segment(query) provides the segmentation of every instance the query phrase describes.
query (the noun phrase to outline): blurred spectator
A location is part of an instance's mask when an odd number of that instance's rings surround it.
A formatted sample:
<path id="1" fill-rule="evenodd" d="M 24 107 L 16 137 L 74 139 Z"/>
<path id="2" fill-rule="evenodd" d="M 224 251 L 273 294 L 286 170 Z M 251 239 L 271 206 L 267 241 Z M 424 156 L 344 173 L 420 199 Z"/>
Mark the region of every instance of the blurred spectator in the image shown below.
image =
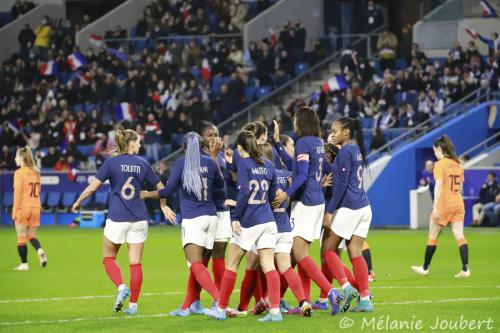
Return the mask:
<path id="1" fill-rule="evenodd" d="M 488 208 L 495 205 L 496 196 L 500 193 L 499 186 L 496 179 L 496 172 L 489 172 L 487 176 L 486 182 L 482 185 L 479 194 L 479 202 L 473 205 L 473 217 L 472 226 L 478 226 L 482 224 L 485 216 L 484 208 L 488 205 Z"/>
<path id="2" fill-rule="evenodd" d="M 483 207 L 484 216 L 488 218 L 488 226 L 493 227 L 497 227 L 500 223 L 500 194 L 496 194 L 495 201 L 487 204 Z M 483 222 L 482 226 L 485 223 Z"/>
<path id="3" fill-rule="evenodd" d="M 373 0 L 369 0 L 367 3 L 365 21 L 366 27 L 364 32 L 370 32 L 377 28 L 384 23 L 384 18 L 382 12 L 377 6 Z"/>
<path id="4" fill-rule="evenodd" d="M 52 147 L 49 147 L 47 155 L 43 157 L 41 162 L 42 166 L 42 168 L 54 168 L 56 164 L 59 160 L 61 156 L 56 147 L 54 146 L 50 146 Z"/>
<path id="5" fill-rule="evenodd" d="M 408 66 L 412 64 L 415 59 L 419 64 L 423 66 L 427 64 L 428 60 L 424 52 L 420 51 L 419 48 L 419 44 L 417 43 L 412 43 L 410 56 L 407 61 Z"/>
<path id="6" fill-rule="evenodd" d="M 51 26 L 49 16 L 45 15 L 42 20 L 41 25 L 36 28 L 34 32 L 36 37 L 34 44 L 36 48 L 37 54 L 41 60 L 46 61 L 48 57 L 48 53 L 50 42 L 51 35 L 53 34 L 53 30 Z"/>
<path id="7" fill-rule="evenodd" d="M 373 151 L 377 150 L 383 147 L 387 142 L 384 136 L 380 127 L 375 127 L 373 133 L 372 142 L 371 140 L 370 149 Z"/>
<path id="8" fill-rule="evenodd" d="M 159 160 L 159 155 L 162 130 L 160 125 L 157 121 L 154 114 L 150 113 L 148 116 L 148 121 L 145 125 L 145 138 L 144 140 L 146 148 L 146 154 L 150 162 L 155 163 Z"/>
<path id="9" fill-rule="evenodd" d="M 389 69 L 393 69 L 395 65 L 396 54 L 396 50 L 398 41 L 396 36 L 393 33 L 386 30 L 380 36 L 377 41 L 377 49 L 380 60 L 380 66 L 381 70 Z"/>
<path id="10" fill-rule="evenodd" d="M 27 1 L 15 0 L 15 2 L 11 8 L 11 20 L 15 20 L 21 15 L 23 15 L 34 8 L 35 8 L 35 4 L 31 1 Z"/>
<path id="11" fill-rule="evenodd" d="M 423 171 L 422 169 L 421 177 L 419 181 L 419 186 L 428 186 L 431 190 L 431 194 L 433 194 L 433 190 L 435 183 L 433 172 L 434 168 L 434 162 L 428 159 L 425 163 L 425 167 Z"/>
<path id="12" fill-rule="evenodd" d="M 418 115 L 413 108 L 412 104 L 407 103 L 407 104 L 402 105 L 402 110 L 403 112 L 401 117 L 400 118 L 399 127 L 412 127 L 416 126 L 419 122 L 419 115 Z"/>
<path id="13" fill-rule="evenodd" d="M 15 157 L 13 153 L 11 153 L 9 148 L 6 144 L 2 147 L 2 151 L 0 155 L 0 170 L 15 170 L 16 167 L 15 162 Z"/>
<path id="14" fill-rule="evenodd" d="M 247 4 L 242 2 L 239 0 L 232 0 L 231 4 L 229 7 L 229 15 L 231 18 L 231 24 L 239 30 L 239 31 L 243 31 L 243 27 L 245 23 L 245 20 L 249 12 L 249 9 Z"/>
<path id="15" fill-rule="evenodd" d="M 25 24 L 24 28 L 21 30 L 18 36 L 18 40 L 20 44 L 20 54 L 19 52 L 20 57 L 24 60 L 28 60 L 29 54 L 29 52 L 36 38 L 36 36 L 31 28 L 29 24 Z"/>
<path id="16" fill-rule="evenodd" d="M 306 45 L 306 30 L 301 21 L 296 19 L 295 24 L 295 29 L 294 36 L 295 34 L 294 43 L 294 47 L 296 50 L 301 52 L 305 51 Z"/>
<path id="17" fill-rule="evenodd" d="M 444 109 L 444 101 L 440 98 L 437 95 L 436 91 L 432 89 L 432 90 L 429 91 L 429 95 L 426 99 L 426 103 L 423 112 L 430 117 L 434 116 L 434 115 L 442 113 Z"/>
<path id="18" fill-rule="evenodd" d="M 389 105 L 386 112 L 378 117 L 377 124 L 378 122 L 378 127 L 383 130 L 389 129 L 394 127 L 397 123 L 397 117 L 396 110 L 394 105 Z"/>
<path id="19" fill-rule="evenodd" d="M 451 64 L 450 65 L 454 68 L 461 68 L 465 61 L 465 53 L 462 48 L 462 47 L 457 40 L 453 45 L 452 49 L 449 52 L 449 59 L 451 60 Z"/>
<path id="20" fill-rule="evenodd" d="M 312 66 L 324 59 L 326 54 L 326 51 L 322 42 L 318 39 L 315 43 L 313 49 L 310 53 L 309 57 L 310 57 L 311 64 Z"/>

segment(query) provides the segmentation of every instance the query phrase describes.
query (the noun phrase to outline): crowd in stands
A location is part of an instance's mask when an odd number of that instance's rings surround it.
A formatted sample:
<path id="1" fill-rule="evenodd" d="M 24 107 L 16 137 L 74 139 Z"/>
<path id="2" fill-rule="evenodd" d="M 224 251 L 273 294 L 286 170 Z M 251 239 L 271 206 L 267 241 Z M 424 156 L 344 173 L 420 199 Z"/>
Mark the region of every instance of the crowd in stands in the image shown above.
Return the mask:
<path id="1" fill-rule="evenodd" d="M 21 16 L 25 14 L 36 7 L 36 6 L 32 1 L 28 1 L 16 0 L 15 1 L 12 6 L 10 12 L 0 12 L 0 27 L 1 27 L 15 20 Z"/>

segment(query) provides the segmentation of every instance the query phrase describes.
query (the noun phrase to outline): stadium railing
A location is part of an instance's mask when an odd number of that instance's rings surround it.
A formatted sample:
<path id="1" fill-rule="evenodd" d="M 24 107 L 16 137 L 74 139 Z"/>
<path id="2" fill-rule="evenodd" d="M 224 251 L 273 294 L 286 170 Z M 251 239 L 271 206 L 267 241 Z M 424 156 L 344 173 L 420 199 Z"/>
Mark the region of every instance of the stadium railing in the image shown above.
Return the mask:
<path id="1" fill-rule="evenodd" d="M 247 107 L 233 115 L 218 125 L 220 134 L 233 134 L 246 123 L 251 121 L 262 114 L 273 115 L 273 109 L 282 104 L 283 97 L 294 95 L 298 97 L 308 96 L 325 81 L 325 71 L 331 76 L 338 73 L 330 73 L 336 69 L 337 62 L 342 50 L 338 50 L 317 63 L 285 84 L 271 92 L 265 97 L 253 103 Z M 338 39 L 343 39 L 345 43 L 350 45 L 353 49 L 363 51 L 365 47 L 369 47 L 371 39 L 386 27 L 382 26 L 367 34 L 354 34 L 338 35 Z M 178 149 L 157 163 L 164 163 L 169 164 L 182 154 L 182 149 Z M 315 80 L 320 80 L 316 82 L 318 86 L 314 86 Z"/>
<path id="2" fill-rule="evenodd" d="M 498 99 L 499 96 L 488 91 L 481 92 L 481 87 L 472 92 L 458 101 L 447 106 L 443 111 L 443 112 L 432 117 L 412 128 L 390 141 L 385 145 L 369 154 L 368 158 L 371 162 L 386 154 L 391 154 L 395 150 L 405 144 L 414 141 L 434 129 L 439 127 L 448 121 L 466 112 L 474 105 L 487 101 Z"/>
<path id="3" fill-rule="evenodd" d="M 496 132 L 496 133 L 490 136 L 490 137 L 464 152 L 464 153 L 460 155 L 460 158 L 464 159 L 462 158 L 469 157 L 467 158 L 473 157 L 482 152 L 486 150 L 488 150 L 497 146 L 500 146 L 500 132 Z"/>

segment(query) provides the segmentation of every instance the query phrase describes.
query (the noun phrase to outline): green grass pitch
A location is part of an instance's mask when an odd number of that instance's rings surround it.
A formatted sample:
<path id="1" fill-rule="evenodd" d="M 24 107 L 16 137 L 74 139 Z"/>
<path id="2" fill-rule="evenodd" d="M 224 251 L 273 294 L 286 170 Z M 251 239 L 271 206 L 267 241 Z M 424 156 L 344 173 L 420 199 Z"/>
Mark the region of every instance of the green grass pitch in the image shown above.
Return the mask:
<path id="1" fill-rule="evenodd" d="M 113 314 L 112 309 L 115 292 L 103 269 L 101 262 L 102 230 L 90 230 L 42 227 L 38 235 L 49 258 L 48 267 L 42 270 L 32 247 L 28 251 L 30 270 L 24 273 L 11 270 L 18 262 L 15 231 L 11 228 L 0 228 L 0 332 L 203 332 L 381 332 L 394 331 L 409 332 L 418 331 L 422 332 L 479 331 L 500 332 L 500 229 L 470 229 L 465 231 L 470 247 L 470 264 L 472 275 L 469 279 L 454 279 L 453 275 L 461 268 L 457 247 L 449 230 L 442 234 L 428 277 L 415 276 L 410 270 L 410 264 L 422 264 L 426 235 L 426 231 L 386 230 L 371 230 L 369 237 L 377 280 L 371 284 L 374 306 L 373 314 L 343 314 L 332 316 L 326 312 L 316 311 L 311 319 L 284 315 L 284 323 L 258 323 L 255 316 L 218 322 L 201 316 L 191 316 L 187 318 L 173 318 L 167 316 L 168 311 L 175 309 L 182 301 L 188 272 L 181 247 L 179 228 L 151 227 L 143 259 L 144 281 L 139 302 L 139 316 L 127 318 L 123 313 Z M 118 258 L 127 282 L 129 273 L 125 247 Z M 312 246 L 312 256 L 318 260 L 318 243 Z M 311 294 L 314 302 L 319 291 L 314 283 Z M 206 307 L 211 303 L 205 292 L 201 301 Z M 240 293 L 234 293 L 230 305 L 236 305 Z M 285 297 L 293 303 L 293 297 L 289 291 Z M 238 275 L 237 289 L 243 274 Z"/>

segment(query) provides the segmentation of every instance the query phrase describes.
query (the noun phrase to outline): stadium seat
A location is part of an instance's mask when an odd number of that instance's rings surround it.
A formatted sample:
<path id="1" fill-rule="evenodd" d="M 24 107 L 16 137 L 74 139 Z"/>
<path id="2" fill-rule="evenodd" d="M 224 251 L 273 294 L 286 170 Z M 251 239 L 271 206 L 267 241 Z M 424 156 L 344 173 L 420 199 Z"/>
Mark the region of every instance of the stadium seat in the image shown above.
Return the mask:
<path id="1" fill-rule="evenodd" d="M 309 68 L 309 64 L 304 62 L 299 63 L 295 64 L 295 74 L 298 76 L 302 74 L 308 70 Z"/>
<path id="2" fill-rule="evenodd" d="M 60 204 L 62 195 L 61 192 L 49 192 L 47 199 L 47 207 L 50 209 L 56 209 L 59 205 Z"/>
<path id="3" fill-rule="evenodd" d="M 109 192 L 107 191 L 99 191 L 95 193 L 94 202 L 101 204 L 106 205 L 108 204 L 108 200 Z"/>
<path id="4" fill-rule="evenodd" d="M 47 199 L 47 193 L 45 190 L 44 192 L 42 187 L 42 192 L 40 194 L 40 201 L 42 208 L 45 204 Z"/>
<path id="5" fill-rule="evenodd" d="M 86 113 L 90 113 L 92 110 L 97 108 L 97 105 L 95 104 L 85 104 L 83 107 L 83 108 Z"/>
<path id="6" fill-rule="evenodd" d="M 81 203 L 81 207 L 87 207 L 93 200 L 93 195 L 90 196 Z"/>
<path id="7" fill-rule="evenodd" d="M 268 95 L 271 91 L 271 87 L 267 86 L 262 86 L 257 89 L 257 98 L 260 99 L 261 99 Z"/>
<path id="8" fill-rule="evenodd" d="M 407 64 L 405 59 L 398 58 L 397 60 L 396 58 L 396 69 L 402 70 L 400 69 L 405 69 L 407 68 Z"/>
<path id="9" fill-rule="evenodd" d="M 5 208 L 11 208 L 13 205 L 13 193 L 11 192 L 5 192 L 2 201 L 2 206 Z"/>
<path id="10" fill-rule="evenodd" d="M 201 76 L 200 69 L 198 66 L 194 66 L 192 67 L 191 68 L 191 73 L 195 78 L 197 81 L 200 80 Z"/>
<path id="11" fill-rule="evenodd" d="M 369 117 L 366 117 L 361 119 L 363 129 L 364 128 L 372 128 L 373 126 L 374 121 L 373 118 Z"/>
<path id="12" fill-rule="evenodd" d="M 254 87 L 247 86 L 244 91 L 245 101 L 250 104 L 254 101 L 257 89 Z"/>
<path id="13" fill-rule="evenodd" d="M 78 145 L 77 148 L 82 154 L 82 155 L 87 156 L 91 154 L 94 148 L 94 146 L 92 145 Z"/>
<path id="14" fill-rule="evenodd" d="M 64 208 L 71 209 L 71 208 L 77 197 L 77 193 L 75 192 L 64 192 L 62 198 L 62 205 Z"/>
<path id="15" fill-rule="evenodd" d="M 214 76 L 212 79 L 212 90 L 213 92 L 218 94 L 220 92 L 220 88 L 223 83 L 223 78 L 220 76 Z"/>
<path id="16" fill-rule="evenodd" d="M 76 104 L 73 106 L 73 110 L 76 114 L 77 113 L 83 110 L 83 105 L 81 104 Z"/>

